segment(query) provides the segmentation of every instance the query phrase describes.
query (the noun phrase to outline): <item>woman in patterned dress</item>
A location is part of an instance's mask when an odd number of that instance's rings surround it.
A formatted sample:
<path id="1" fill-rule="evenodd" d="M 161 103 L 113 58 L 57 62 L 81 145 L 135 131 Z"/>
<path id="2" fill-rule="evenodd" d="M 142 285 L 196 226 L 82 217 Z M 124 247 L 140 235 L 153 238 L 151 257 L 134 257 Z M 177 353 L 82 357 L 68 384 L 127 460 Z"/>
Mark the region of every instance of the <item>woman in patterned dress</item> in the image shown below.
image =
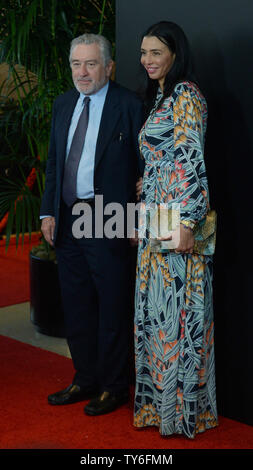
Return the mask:
<path id="1" fill-rule="evenodd" d="M 149 115 L 139 135 L 141 152 L 145 161 L 141 199 L 143 204 L 156 204 L 178 202 L 180 206 L 180 242 L 175 250 L 155 252 L 150 249 L 150 238 L 148 234 L 139 240 L 135 308 L 136 387 L 135 394 L 134 423 L 135 427 L 157 426 L 162 435 L 181 434 L 193 439 L 196 434 L 217 426 L 214 350 L 214 335 L 212 293 L 212 257 L 193 253 L 194 241 L 193 228 L 197 222 L 204 218 L 209 207 L 209 197 L 203 150 L 207 119 L 207 104 L 193 77 L 189 47 L 186 37 L 180 27 L 170 22 L 161 22 L 152 26 L 144 33 L 141 46 L 141 62 L 147 73 L 146 103 L 149 107 Z"/>

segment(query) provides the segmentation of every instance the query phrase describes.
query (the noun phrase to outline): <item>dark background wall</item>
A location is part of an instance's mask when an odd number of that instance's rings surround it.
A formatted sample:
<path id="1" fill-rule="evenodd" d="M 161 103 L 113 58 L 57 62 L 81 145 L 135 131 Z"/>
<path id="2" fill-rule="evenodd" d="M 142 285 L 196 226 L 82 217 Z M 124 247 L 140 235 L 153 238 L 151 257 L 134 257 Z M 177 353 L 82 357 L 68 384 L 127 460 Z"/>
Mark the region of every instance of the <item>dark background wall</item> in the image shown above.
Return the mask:
<path id="1" fill-rule="evenodd" d="M 142 81 L 139 62 L 140 38 L 142 32 L 150 25 L 161 20 L 169 20 L 178 23 L 186 33 L 193 49 L 197 73 L 202 89 L 208 101 L 209 116 L 205 155 L 210 187 L 212 206 L 218 211 L 218 225 L 217 248 L 214 260 L 214 297 L 217 386 L 217 394 L 219 414 L 253 425 L 253 402 L 252 397 L 253 375 L 253 308 L 252 304 L 253 282 L 253 256 L 252 243 L 253 216 L 252 211 L 253 195 L 253 130 L 253 0 L 180 0 L 117 0 L 116 9 L 116 78 L 118 82 L 134 90 L 138 89 Z"/>

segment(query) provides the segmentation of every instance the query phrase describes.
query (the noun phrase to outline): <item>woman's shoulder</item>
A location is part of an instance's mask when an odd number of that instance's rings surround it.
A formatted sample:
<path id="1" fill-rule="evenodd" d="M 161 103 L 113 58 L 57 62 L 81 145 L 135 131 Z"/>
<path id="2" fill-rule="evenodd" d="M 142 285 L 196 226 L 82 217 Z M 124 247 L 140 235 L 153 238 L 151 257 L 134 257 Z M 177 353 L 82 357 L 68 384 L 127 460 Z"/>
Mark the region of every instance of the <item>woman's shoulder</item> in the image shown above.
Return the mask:
<path id="1" fill-rule="evenodd" d="M 188 80 L 183 80 L 185 81 L 181 81 L 175 85 L 175 86 L 172 93 L 172 97 L 175 99 L 180 95 L 182 95 L 186 97 L 198 99 L 203 102 L 205 102 L 205 98 L 203 94 L 197 84 L 193 82 Z"/>

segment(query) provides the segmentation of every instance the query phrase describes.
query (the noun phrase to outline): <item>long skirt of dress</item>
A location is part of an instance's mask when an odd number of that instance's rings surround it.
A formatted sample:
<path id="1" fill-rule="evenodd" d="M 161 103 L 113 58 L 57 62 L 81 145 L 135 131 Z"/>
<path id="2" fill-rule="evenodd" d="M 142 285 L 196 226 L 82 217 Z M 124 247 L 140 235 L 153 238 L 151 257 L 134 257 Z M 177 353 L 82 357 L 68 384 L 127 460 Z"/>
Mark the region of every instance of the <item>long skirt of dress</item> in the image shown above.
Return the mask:
<path id="1" fill-rule="evenodd" d="M 162 435 L 183 434 L 192 439 L 198 433 L 214 427 L 218 424 L 216 401 L 214 347 L 214 336 L 212 290 L 212 258 L 200 255 L 182 255 L 171 252 L 165 253 L 150 253 L 149 243 L 145 240 L 140 243 L 138 254 L 135 307 L 135 334 L 136 380 L 134 423 L 135 427 L 157 426 Z"/>

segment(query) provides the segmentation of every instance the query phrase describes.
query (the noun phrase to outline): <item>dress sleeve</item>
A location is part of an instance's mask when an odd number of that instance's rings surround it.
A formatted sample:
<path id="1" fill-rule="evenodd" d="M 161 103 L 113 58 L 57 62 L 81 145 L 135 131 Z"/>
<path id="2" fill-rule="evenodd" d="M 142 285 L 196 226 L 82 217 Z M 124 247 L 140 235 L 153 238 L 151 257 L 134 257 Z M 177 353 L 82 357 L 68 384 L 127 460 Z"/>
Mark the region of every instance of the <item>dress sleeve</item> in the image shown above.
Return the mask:
<path id="1" fill-rule="evenodd" d="M 191 226 L 206 216 L 209 206 L 208 184 L 203 152 L 204 146 L 204 135 L 205 123 L 203 120 L 207 109 L 203 109 L 203 103 L 197 91 L 184 84 L 180 84 L 175 89 L 172 96 L 173 110 L 174 134 L 174 160 L 176 180 L 175 197 L 176 201 L 180 203 L 181 221 Z"/>

